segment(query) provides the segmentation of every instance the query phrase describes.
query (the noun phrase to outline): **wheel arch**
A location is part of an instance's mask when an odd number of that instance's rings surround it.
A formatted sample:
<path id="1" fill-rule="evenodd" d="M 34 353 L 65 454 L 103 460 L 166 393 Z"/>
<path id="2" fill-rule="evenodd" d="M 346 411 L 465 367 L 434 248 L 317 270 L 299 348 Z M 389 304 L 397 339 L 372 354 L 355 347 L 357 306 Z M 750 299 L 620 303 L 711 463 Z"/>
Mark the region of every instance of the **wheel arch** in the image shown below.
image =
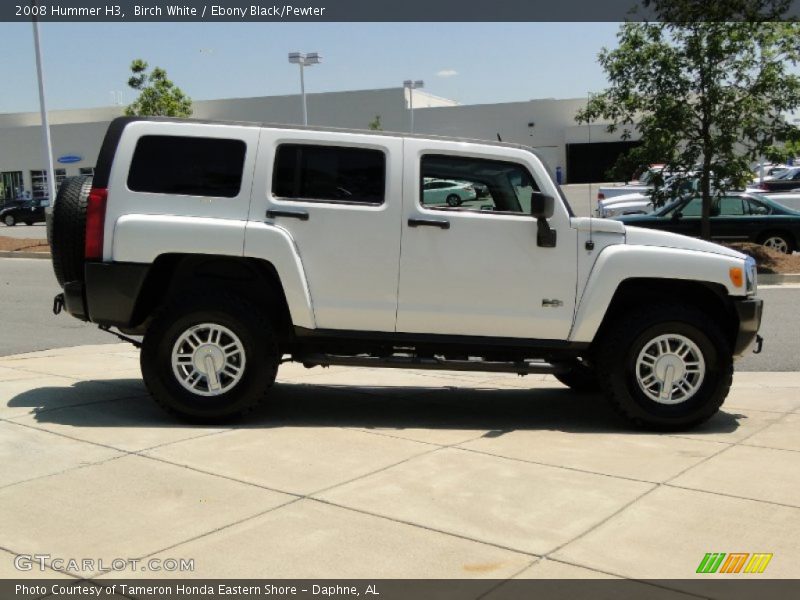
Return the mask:
<path id="1" fill-rule="evenodd" d="M 686 303 L 686 298 L 691 298 L 691 305 L 706 314 L 711 319 L 718 323 L 732 349 L 739 329 L 739 318 L 725 287 L 717 283 L 692 280 L 681 280 L 641 277 L 633 277 L 624 280 L 618 285 L 592 341 L 593 345 L 604 336 L 609 327 L 628 312 L 649 304 L 669 302 Z"/>
<path id="2" fill-rule="evenodd" d="M 217 288 L 222 285 L 225 291 L 239 296 L 263 308 L 269 316 L 280 339 L 284 341 L 290 340 L 294 334 L 294 316 L 290 308 L 283 282 L 274 264 L 264 259 L 218 255 L 168 253 L 159 255 L 152 264 L 135 303 L 131 319 L 132 328 L 142 330 L 147 328 L 148 322 L 157 311 L 175 297 L 193 291 L 201 293 L 210 286 Z"/>

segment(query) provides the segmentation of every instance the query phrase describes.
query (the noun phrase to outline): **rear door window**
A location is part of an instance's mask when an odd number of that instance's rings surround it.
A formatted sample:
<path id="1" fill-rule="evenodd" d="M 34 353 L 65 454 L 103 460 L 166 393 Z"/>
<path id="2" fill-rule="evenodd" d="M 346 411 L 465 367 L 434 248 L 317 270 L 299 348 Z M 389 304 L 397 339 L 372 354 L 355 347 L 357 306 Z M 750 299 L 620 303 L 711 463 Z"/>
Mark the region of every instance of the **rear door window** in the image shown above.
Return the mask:
<path id="1" fill-rule="evenodd" d="M 273 179 L 273 194 L 284 199 L 293 200 L 379 205 L 385 201 L 386 157 L 383 151 L 374 149 L 332 146 L 289 144 L 282 144 L 277 148 Z"/>
<path id="2" fill-rule="evenodd" d="M 130 191 L 207 197 L 236 197 L 240 191 L 247 144 L 243 140 L 176 136 L 148 135 L 140 138 L 135 148 L 128 176 L 128 187 Z"/>

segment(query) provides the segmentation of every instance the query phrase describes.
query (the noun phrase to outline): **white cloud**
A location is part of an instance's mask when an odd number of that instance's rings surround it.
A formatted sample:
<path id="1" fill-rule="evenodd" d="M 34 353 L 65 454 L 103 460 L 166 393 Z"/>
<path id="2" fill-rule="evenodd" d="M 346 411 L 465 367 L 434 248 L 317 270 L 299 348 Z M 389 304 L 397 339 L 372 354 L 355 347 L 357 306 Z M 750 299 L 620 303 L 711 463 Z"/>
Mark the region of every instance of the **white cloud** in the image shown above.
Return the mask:
<path id="1" fill-rule="evenodd" d="M 459 75 L 457 71 L 453 69 L 442 69 L 444 70 L 440 70 L 437 74 L 438 77 L 447 78 Z"/>

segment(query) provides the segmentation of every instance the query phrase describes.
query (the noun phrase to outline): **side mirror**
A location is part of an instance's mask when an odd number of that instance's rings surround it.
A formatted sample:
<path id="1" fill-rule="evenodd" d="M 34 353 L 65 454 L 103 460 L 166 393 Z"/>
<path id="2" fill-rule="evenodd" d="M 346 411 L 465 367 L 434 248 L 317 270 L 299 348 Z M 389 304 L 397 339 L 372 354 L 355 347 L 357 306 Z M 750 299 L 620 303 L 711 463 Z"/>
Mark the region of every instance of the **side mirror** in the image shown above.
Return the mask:
<path id="1" fill-rule="evenodd" d="M 541 192 L 536 191 L 531 193 L 531 212 L 532 216 L 538 219 L 546 219 L 552 217 L 554 212 L 554 197 L 546 195 Z"/>
<path id="2" fill-rule="evenodd" d="M 547 219 L 553 216 L 554 212 L 554 198 L 537 191 L 531 193 L 531 215 L 537 219 L 537 245 L 540 247 L 556 247 L 557 231 L 550 229 Z"/>

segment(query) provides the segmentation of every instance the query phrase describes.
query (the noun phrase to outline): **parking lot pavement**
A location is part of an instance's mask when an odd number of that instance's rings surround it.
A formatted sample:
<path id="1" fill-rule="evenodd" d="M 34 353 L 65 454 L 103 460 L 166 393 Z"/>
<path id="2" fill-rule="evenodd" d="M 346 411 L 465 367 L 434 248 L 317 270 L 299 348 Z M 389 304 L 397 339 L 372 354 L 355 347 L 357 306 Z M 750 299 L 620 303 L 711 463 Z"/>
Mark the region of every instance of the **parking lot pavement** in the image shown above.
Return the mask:
<path id="1" fill-rule="evenodd" d="M 765 577 L 795 577 L 800 548 L 800 373 L 740 373 L 722 413 L 697 430 L 669 435 L 630 431 L 598 397 L 574 394 L 549 377 L 337 368 L 308 370 L 296 365 L 283 365 L 269 403 L 235 426 L 194 427 L 173 421 L 150 401 L 138 374 L 137 353 L 126 345 L 104 345 L 44 351 L 0 358 L 0 549 L 0 573 L 12 577 L 14 554 L 44 554 L 65 558 L 193 558 L 193 577 L 348 578 L 689 578 L 707 552 L 773 552 Z M 128 577 L 176 576 L 172 573 L 134 572 L 113 573 Z M 71 572 L 70 576 L 104 576 L 98 573 Z"/>
<path id="2" fill-rule="evenodd" d="M 30 226 L 21 224 L 11 227 L 0 225 L 0 236 L 15 238 L 47 239 L 46 228 L 45 223 L 38 223 Z"/>

